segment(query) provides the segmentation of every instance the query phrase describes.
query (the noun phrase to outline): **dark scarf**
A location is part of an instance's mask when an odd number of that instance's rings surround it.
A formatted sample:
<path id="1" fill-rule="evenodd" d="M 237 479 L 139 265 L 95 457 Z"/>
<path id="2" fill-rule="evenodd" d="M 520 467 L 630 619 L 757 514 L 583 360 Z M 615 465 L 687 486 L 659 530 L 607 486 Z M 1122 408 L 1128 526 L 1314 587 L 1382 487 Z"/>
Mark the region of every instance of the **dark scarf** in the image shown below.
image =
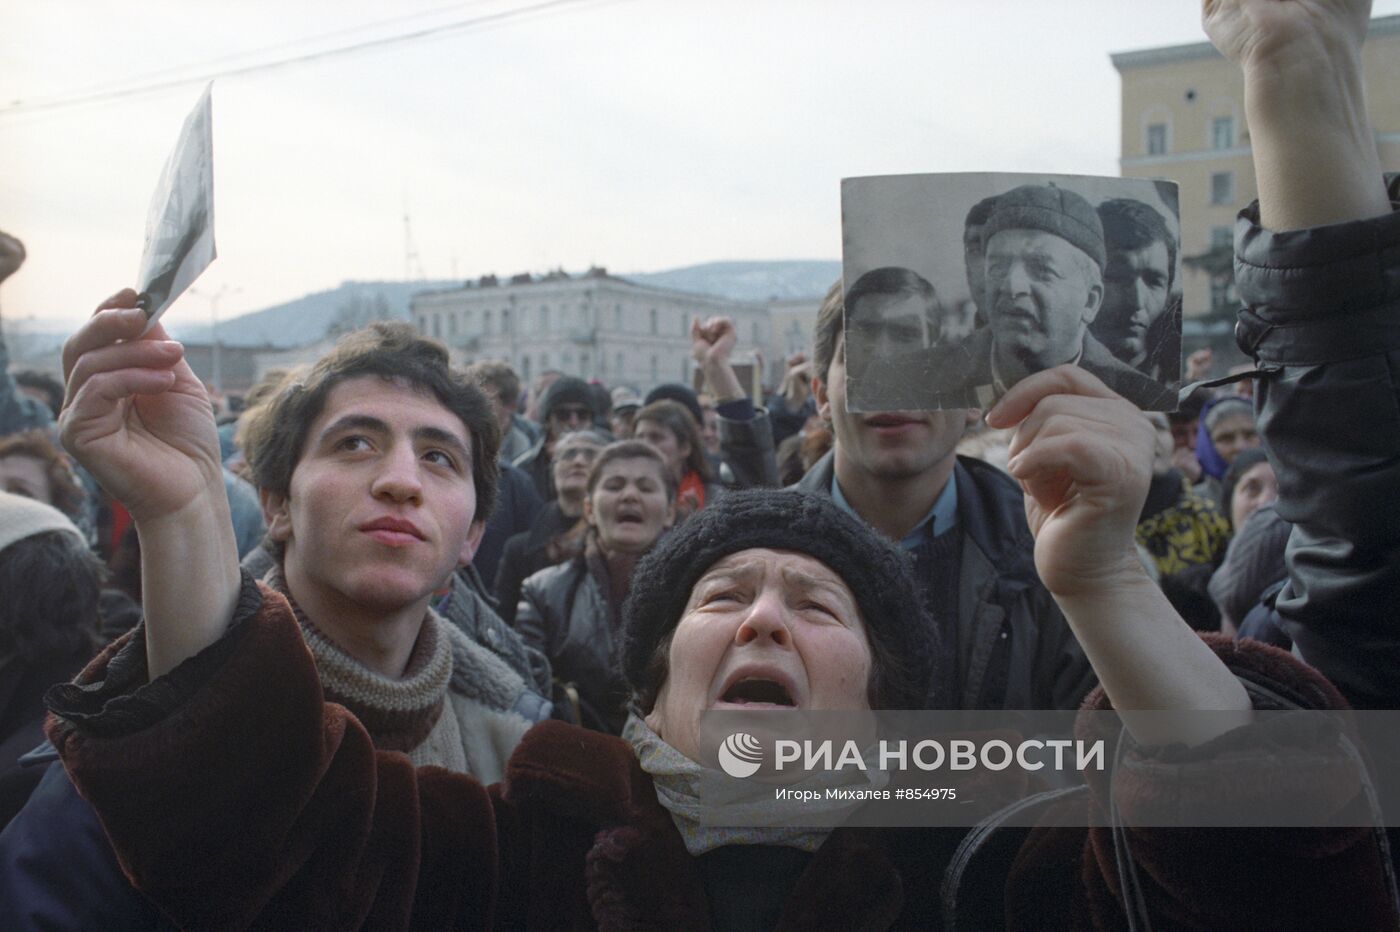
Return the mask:
<path id="1" fill-rule="evenodd" d="M 621 609 L 630 590 L 633 570 L 642 555 L 607 553 L 598 540 L 596 533 L 590 531 L 585 546 L 584 557 L 588 571 L 599 587 L 609 611 L 609 620 L 613 631 L 621 630 Z"/>

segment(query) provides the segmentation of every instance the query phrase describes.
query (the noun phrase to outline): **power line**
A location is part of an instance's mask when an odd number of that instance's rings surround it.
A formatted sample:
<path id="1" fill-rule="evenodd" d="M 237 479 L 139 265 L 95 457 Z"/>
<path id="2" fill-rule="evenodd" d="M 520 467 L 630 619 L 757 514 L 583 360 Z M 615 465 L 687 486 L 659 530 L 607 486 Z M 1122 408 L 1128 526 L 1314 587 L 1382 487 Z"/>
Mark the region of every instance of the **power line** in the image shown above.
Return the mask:
<path id="1" fill-rule="evenodd" d="M 316 35 L 299 37 L 260 48 L 221 55 L 200 62 L 188 63 L 154 70 L 99 84 L 76 88 L 50 99 L 26 100 L 12 100 L 8 106 L 24 106 L 28 112 L 33 112 L 35 108 L 76 98 L 106 93 L 127 85 L 146 83 L 173 75 L 180 75 L 196 68 L 206 69 L 212 66 L 246 59 L 292 48 L 302 47 L 335 38 L 363 32 L 413 20 L 419 20 L 466 7 L 479 6 L 492 0 L 466 0 L 443 6 L 345 27 Z"/>
<path id="2" fill-rule="evenodd" d="M 406 43 L 448 33 L 472 31 L 537 14 L 556 12 L 563 8 L 591 2 L 589 0 L 547 0 L 534 4 L 389 36 L 370 39 L 344 46 L 292 56 L 283 59 L 148 83 L 133 87 L 73 95 L 55 100 L 31 104 L 20 100 L 0 108 L 0 117 L 41 113 L 138 96 L 193 84 L 202 84 L 217 78 L 235 77 L 323 60 L 377 48 Z"/>

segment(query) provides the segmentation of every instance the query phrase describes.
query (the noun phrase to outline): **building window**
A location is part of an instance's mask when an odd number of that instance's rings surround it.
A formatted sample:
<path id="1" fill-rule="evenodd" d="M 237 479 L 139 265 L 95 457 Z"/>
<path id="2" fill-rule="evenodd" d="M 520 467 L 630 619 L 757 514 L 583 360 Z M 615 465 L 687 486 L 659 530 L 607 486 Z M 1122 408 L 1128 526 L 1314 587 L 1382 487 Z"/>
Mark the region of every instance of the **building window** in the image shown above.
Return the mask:
<path id="1" fill-rule="evenodd" d="M 574 358 L 572 352 L 566 352 L 562 355 L 562 367 L 567 374 L 575 374 L 574 365 Z"/>
<path id="2" fill-rule="evenodd" d="M 615 371 L 615 375 L 620 376 L 624 373 L 624 353 L 618 352 L 615 358 L 616 367 Z"/>
<path id="3" fill-rule="evenodd" d="M 653 354 L 650 358 L 650 377 L 653 384 L 657 383 L 659 380 L 658 357 Z"/>
<path id="4" fill-rule="evenodd" d="M 457 337 L 458 325 L 457 315 L 454 313 L 449 313 L 447 320 L 448 328 L 448 333 L 450 337 Z"/>
<path id="5" fill-rule="evenodd" d="M 1217 172 L 1211 174 L 1211 198 L 1210 203 L 1215 206 L 1228 206 L 1234 203 L 1233 172 Z"/>
<path id="6" fill-rule="evenodd" d="M 1147 126 L 1146 150 L 1148 155 L 1164 155 L 1167 151 L 1167 125 L 1163 123 L 1154 123 Z"/>
<path id="7" fill-rule="evenodd" d="M 1233 117 L 1226 116 L 1213 118 L 1211 130 L 1212 148 L 1220 150 L 1233 148 L 1235 143 Z"/>
<path id="8" fill-rule="evenodd" d="M 756 348 L 760 342 L 760 325 L 758 321 L 753 321 L 751 324 L 751 341 Z"/>
<path id="9" fill-rule="evenodd" d="M 483 332 L 488 335 L 493 332 L 493 312 L 487 309 L 484 313 Z"/>
<path id="10" fill-rule="evenodd" d="M 684 384 L 688 384 L 689 380 L 689 359 L 682 359 L 680 369 L 680 381 Z"/>
<path id="11" fill-rule="evenodd" d="M 527 383 L 530 381 L 532 373 L 531 370 L 531 357 L 527 354 L 522 357 L 521 364 L 521 375 L 523 380 Z"/>
<path id="12" fill-rule="evenodd" d="M 541 354 L 540 360 L 541 370 L 543 372 L 548 370 L 550 366 L 550 357 L 548 351 Z"/>
<path id="13" fill-rule="evenodd" d="M 1210 246 L 1212 250 L 1226 248 L 1233 249 L 1233 228 L 1228 226 L 1218 226 L 1212 228 L 1210 236 Z"/>
<path id="14" fill-rule="evenodd" d="M 550 330 L 550 310 L 548 306 L 541 306 L 539 309 L 539 329 L 542 333 Z"/>
<path id="15" fill-rule="evenodd" d="M 586 352 L 580 354 L 579 362 L 580 376 L 585 377 L 589 376 L 590 358 L 590 354 Z"/>
<path id="16" fill-rule="evenodd" d="M 1211 309 L 1216 310 L 1229 310 L 1237 305 L 1234 286 L 1232 279 L 1216 279 L 1211 282 L 1210 293 Z"/>
<path id="17" fill-rule="evenodd" d="M 658 318 L 656 309 L 652 308 L 649 312 L 649 332 L 653 334 L 658 333 Z"/>
<path id="18" fill-rule="evenodd" d="M 508 334 L 512 333 L 512 317 L 510 308 L 506 308 L 501 310 L 501 329 L 503 334 Z"/>
<path id="19" fill-rule="evenodd" d="M 622 316 L 622 309 L 620 303 L 614 306 L 614 329 L 619 331 L 623 329 Z"/>
<path id="20" fill-rule="evenodd" d="M 433 317 L 433 338 L 441 338 L 441 313 L 435 313 Z"/>
<path id="21" fill-rule="evenodd" d="M 417 328 L 420 333 L 426 333 L 427 326 L 426 319 L 426 315 L 420 315 L 417 319 Z"/>

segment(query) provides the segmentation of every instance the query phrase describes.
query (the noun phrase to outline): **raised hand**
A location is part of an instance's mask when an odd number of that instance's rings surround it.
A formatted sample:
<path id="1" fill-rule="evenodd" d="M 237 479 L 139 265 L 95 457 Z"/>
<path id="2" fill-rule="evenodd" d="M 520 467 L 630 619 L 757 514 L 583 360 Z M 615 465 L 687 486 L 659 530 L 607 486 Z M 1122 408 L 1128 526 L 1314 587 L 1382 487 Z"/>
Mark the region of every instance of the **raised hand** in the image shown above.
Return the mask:
<path id="1" fill-rule="evenodd" d="M 108 493 L 122 502 L 138 522 L 160 520 L 190 507 L 215 490 L 223 496 L 217 431 L 208 395 L 185 361 L 181 345 L 169 340 L 161 325 L 141 337 L 146 315 L 135 307 L 136 293 L 128 288 L 102 303 L 95 314 L 65 343 L 62 354 L 67 393 L 59 422 L 63 444 L 98 480 Z"/>
<path id="2" fill-rule="evenodd" d="M 1112 702 L 1136 740 L 1144 744 L 1202 743 L 1250 720 L 1250 699 L 1232 674 L 1184 622 L 1138 561 L 1133 535 L 1151 478 L 1156 431 L 1138 409 L 1109 390 L 1099 379 L 1077 366 L 1067 365 L 1034 374 L 1016 384 L 986 416 L 993 428 L 1016 427 L 1007 468 L 1026 491 L 1026 512 L 1034 537 L 1037 573 L 1056 600 Z M 1129 710 L 1228 710 L 1238 715 L 1197 719 L 1130 716 Z"/>
<path id="3" fill-rule="evenodd" d="M 1309 61 L 1358 52 L 1366 34 L 1371 8 L 1371 0 L 1202 0 L 1202 24 L 1211 41 L 1223 55 L 1243 68 L 1300 66 Z"/>
<path id="4" fill-rule="evenodd" d="M 1036 539 L 1035 558 L 1038 573 L 1052 595 L 1073 597 L 1090 594 L 1119 581 L 1143 576 L 1134 545 L 1134 533 L 1151 478 L 1155 444 L 1155 431 L 1137 408 L 1107 388 L 1100 380 L 1078 366 L 1067 365 L 1038 373 L 1016 384 L 986 418 L 994 428 L 1017 427 L 1009 449 L 1008 472 L 1020 482 L 1025 492 L 1028 523 Z"/>
<path id="5" fill-rule="evenodd" d="M 697 318 L 692 321 L 691 334 L 692 341 L 691 356 L 701 366 L 716 364 L 727 364 L 737 341 L 737 330 L 732 320 L 727 317 L 711 317 L 702 322 Z"/>
<path id="6" fill-rule="evenodd" d="M 745 394 L 732 367 L 730 359 L 737 340 L 737 329 L 729 317 L 710 317 L 702 323 L 698 318 L 692 320 L 691 334 L 692 342 L 691 355 L 703 372 L 706 380 L 717 400 L 721 402 L 743 398 Z"/>
<path id="7" fill-rule="evenodd" d="M 1371 9 L 1370 0 L 1202 0 L 1203 27 L 1219 51 L 1241 68 L 1244 80 L 1245 117 L 1249 125 L 1262 227 L 1276 231 L 1292 230 L 1384 215 L 1390 211 L 1374 137 L 1368 123 L 1361 55 Z"/>

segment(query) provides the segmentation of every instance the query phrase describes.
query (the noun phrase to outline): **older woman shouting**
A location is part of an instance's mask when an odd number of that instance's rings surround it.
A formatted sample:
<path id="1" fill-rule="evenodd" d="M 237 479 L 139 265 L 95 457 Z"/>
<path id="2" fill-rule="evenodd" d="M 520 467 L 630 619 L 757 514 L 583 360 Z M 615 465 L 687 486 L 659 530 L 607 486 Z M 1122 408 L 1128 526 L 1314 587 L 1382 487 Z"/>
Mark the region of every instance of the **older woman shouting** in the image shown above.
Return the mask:
<path id="1" fill-rule="evenodd" d="M 61 718 L 50 732 L 82 794 L 94 804 L 131 880 L 182 926 L 326 928 L 838 928 L 937 927 L 944 916 L 943 880 L 961 832 L 952 830 L 713 829 L 693 817 L 701 717 L 708 711 L 755 704 L 807 710 L 911 708 L 925 695 L 936 654 L 902 553 L 829 501 L 795 492 L 746 492 L 721 499 L 664 539 L 637 567 L 625 611 L 623 665 L 636 712 L 623 740 L 554 721 L 535 727 L 516 749 L 500 786 L 434 768 L 414 769 L 402 754 L 375 751 L 364 729 L 342 707 L 326 704 L 291 610 L 280 596 L 244 577 L 230 618 L 203 631 L 214 638 L 147 685 L 147 641 L 170 631 L 156 626 L 105 652 L 72 687 L 52 697 Z M 1063 366 L 1019 383 L 990 416 L 1001 425 L 1020 423 L 1009 466 L 1026 488 L 1038 567 L 1101 678 L 1101 707 L 1226 711 L 1206 723 L 1124 718 L 1140 749 L 1131 750 L 1134 795 L 1177 787 L 1180 747 L 1205 745 L 1250 722 L 1252 702 L 1235 674 L 1176 615 L 1136 560 L 1131 539 L 1150 473 L 1153 435 L 1136 410 L 1083 370 Z M 1348 926 L 1371 927 L 1386 909 L 1372 835 L 1361 829 L 1318 830 L 1303 837 L 1273 833 L 1135 833 L 1132 855 L 1156 882 L 1145 895 L 1187 924 L 1214 926 L 1231 919 L 1240 899 L 1213 882 L 1218 870 L 1277 894 L 1277 906 L 1255 918 L 1346 917 Z M 1046 830 L 1031 834 L 1014 859 L 978 882 L 1000 892 L 983 905 L 1020 928 L 1084 917 L 1093 926 L 1122 919 L 1116 842 L 1106 829 Z M 1230 664 L 1257 682 L 1339 705 L 1331 687 L 1280 652 L 1233 646 Z M 1092 785 L 1089 805 L 1109 809 L 1106 787 Z M 1231 735 L 1232 753 L 1253 746 Z"/>

